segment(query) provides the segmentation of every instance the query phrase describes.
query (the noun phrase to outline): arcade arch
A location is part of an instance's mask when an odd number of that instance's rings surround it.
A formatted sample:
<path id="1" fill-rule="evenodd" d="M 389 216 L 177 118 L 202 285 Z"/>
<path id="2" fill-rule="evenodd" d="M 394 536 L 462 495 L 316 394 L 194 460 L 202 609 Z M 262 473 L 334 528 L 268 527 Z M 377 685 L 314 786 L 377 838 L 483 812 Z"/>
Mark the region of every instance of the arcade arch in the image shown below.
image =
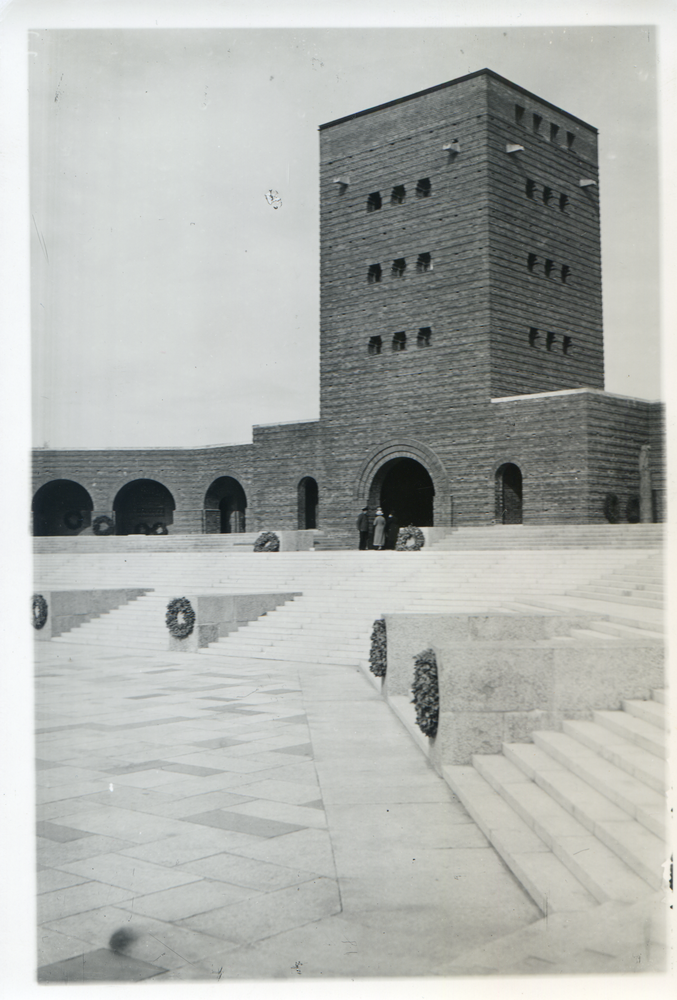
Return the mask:
<path id="1" fill-rule="evenodd" d="M 523 484 L 522 473 L 519 467 L 513 463 L 505 463 L 498 468 L 495 474 L 495 510 L 496 522 L 500 524 L 523 524 Z"/>
<path id="2" fill-rule="evenodd" d="M 239 481 L 230 476 L 221 476 L 212 482 L 205 495 L 204 504 L 204 529 L 206 533 L 243 533 L 246 529 L 246 515 L 247 501 L 245 492 Z"/>
<path id="3" fill-rule="evenodd" d="M 298 527 L 300 530 L 307 529 L 314 529 L 318 527 L 318 518 L 319 492 L 318 485 L 315 479 L 311 477 L 303 477 L 298 485 Z"/>
<path id="4" fill-rule="evenodd" d="M 175 503 L 171 493 L 164 485 L 156 481 L 147 479 L 138 479 L 128 483 L 118 491 L 113 504 L 116 524 L 115 533 L 119 535 L 161 533 L 173 522 L 173 513 L 175 509 Z"/>
<path id="5" fill-rule="evenodd" d="M 36 491 L 32 502 L 33 522 L 33 535 L 38 536 L 63 535 L 77 535 L 90 526 L 93 503 L 88 491 L 77 482 L 65 479 L 59 479 L 46 483 Z"/>
<path id="6" fill-rule="evenodd" d="M 359 475 L 355 492 L 356 507 L 368 505 L 372 514 L 377 506 L 382 506 L 387 515 L 390 506 L 401 519 L 400 525 L 413 523 L 419 526 L 451 526 L 453 519 L 453 507 L 448 474 L 442 462 L 432 449 L 415 439 L 405 439 L 381 446 L 373 452 L 363 465 Z"/>

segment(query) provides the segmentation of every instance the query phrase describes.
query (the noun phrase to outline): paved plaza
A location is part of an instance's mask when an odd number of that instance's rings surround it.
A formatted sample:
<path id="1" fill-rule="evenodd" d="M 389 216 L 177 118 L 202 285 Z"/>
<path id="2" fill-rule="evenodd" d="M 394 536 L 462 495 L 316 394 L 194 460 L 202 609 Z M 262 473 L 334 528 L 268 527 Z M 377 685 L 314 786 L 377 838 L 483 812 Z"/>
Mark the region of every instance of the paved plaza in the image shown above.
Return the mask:
<path id="1" fill-rule="evenodd" d="M 37 647 L 38 959 L 40 982 L 370 977 L 459 975 L 497 971 L 477 950 L 505 940 L 500 972 L 616 971 L 619 957 L 585 952 L 584 941 L 549 964 L 529 959 L 545 920 L 359 668 L 324 666 L 45 643 Z M 532 934 L 524 955 L 504 936 Z M 632 970 L 634 943 L 621 938 L 618 947 Z"/>

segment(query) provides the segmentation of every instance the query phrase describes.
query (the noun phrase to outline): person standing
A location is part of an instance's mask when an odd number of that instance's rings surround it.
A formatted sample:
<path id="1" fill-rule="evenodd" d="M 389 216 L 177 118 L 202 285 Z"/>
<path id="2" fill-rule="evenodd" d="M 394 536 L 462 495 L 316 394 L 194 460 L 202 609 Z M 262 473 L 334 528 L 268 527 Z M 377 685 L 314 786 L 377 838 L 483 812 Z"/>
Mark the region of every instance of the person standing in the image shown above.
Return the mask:
<path id="1" fill-rule="evenodd" d="M 366 550 L 368 546 L 369 527 L 368 508 L 364 507 L 357 519 L 356 525 L 359 533 L 359 550 Z"/>
<path id="2" fill-rule="evenodd" d="M 386 547 L 395 551 L 399 529 L 399 525 L 394 511 L 388 515 L 386 530 Z"/>
<path id="3" fill-rule="evenodd" d="M 383 549 L 385 542 L 386 524 L 386 520 L 380 507 L 376 510 L 376 516 L 374 522 L 374 530 L 373 545 L 374 549 L 379 550 Z"/>

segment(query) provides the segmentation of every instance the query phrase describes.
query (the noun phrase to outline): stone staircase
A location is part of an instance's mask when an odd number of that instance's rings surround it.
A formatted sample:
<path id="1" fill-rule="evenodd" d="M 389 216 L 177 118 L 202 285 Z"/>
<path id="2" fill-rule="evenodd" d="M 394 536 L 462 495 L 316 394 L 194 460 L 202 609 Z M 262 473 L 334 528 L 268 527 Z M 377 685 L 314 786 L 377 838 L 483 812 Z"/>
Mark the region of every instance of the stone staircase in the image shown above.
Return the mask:
<path id="1" fill-rule="evenodd" d="M 643 524 L 529 525 L 512 525 L 463 526 L 450 529 L 447 535 L 431 545 L 432 550 L 441 551 L 493 549 L 558 548 L 659 548 L 663 541 L 663 524 Z"/>
<path id="2" fill-rule="evenodd" d="M 666 820 L 665 791 L 666 724 L 664 691 L 655 691 L 651 701 L 624 701 L 622 711 L 596 711 L 592 721 L 566 721 L 561 732 L 535 732 L 532 744 L 504 744 L 502 755 L 474 755 L 472 766 L 444 767 L 445 779 L 488 839 L 545 914 L 561 911 L 585 911 L 611 901 L 634 904 L 660 889 L 665 884 L 665 824 Z"/>

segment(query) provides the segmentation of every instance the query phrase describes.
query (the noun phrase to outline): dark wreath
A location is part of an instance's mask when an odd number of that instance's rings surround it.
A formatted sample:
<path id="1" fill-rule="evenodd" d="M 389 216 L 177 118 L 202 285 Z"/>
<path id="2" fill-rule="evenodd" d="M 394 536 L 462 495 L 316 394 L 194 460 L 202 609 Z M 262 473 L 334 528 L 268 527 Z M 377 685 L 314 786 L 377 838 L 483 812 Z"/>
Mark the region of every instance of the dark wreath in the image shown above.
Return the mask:
<path id="1" fill-rule="evenodd" d="M 425 545 L 425 538 L 420 528 L 412 525 L 399 529 L 396 545 L 396 551 L 418 551 Z"/>
<path id="2" fill-rule="evenodd" d="M 48 605 L 46 600 L 42 594 L 34 594 L 32 598 L 32 624 L 35 629 L 39 630 L 43 628 L 48 618 Z"/>
<path id="3" fill-rule="evenodd" d="M 93 529 L 93 533 L 98 536 L 105 536 L 113 534 L 114 530 L 114 522 L 112 518 L 106 515 L 99 515 L 94 519 L 92 527 Z"/>
<path id="4" fill-rule="evenodd" d="M 416 722 L 424 735 L 433 738 L 437 734 L 439 715 L 439 692 L 437 666 L 435 653 L 429 649 L 419 654 L 415 659 L 415 670 L 412 691 L 413 697 L 412 701 L 416 710 Z"/>
<path id="5" fill-rule="evenodd" d="M 386 623 L 382 618 L 374 622 L 371 637 L 371 643 L 369 660 L 370 662 L 370 670 L 376 677 L 385 677 L 387 666 L 387 646 Z"/>
<path id="6" fill-rule="evenodd" d="M 278 535 L 274 532 L 267 531 L 259 535 L 254 544 L 254 552 L 275 552 L 279 551 L 280 543 Z"/>
<path id="7" fill-rule="evenodd" d="M 186 597 L 173 599 L 167 606 L 166 615 L 166 625 L 172 636 L 179 639 L 183 639 L 189 636 L 193 632 L 195 621 L 195 613 L 190 602 Z"/>
<path id="8" fill-rule="evenodd" d="M 68 511 L 64 516 L 64 522 L 68 529 L 73 530 L 77 530 L 81 528 L 84 522 L 82 512 L 73 510 L 74 511 Z"/>

